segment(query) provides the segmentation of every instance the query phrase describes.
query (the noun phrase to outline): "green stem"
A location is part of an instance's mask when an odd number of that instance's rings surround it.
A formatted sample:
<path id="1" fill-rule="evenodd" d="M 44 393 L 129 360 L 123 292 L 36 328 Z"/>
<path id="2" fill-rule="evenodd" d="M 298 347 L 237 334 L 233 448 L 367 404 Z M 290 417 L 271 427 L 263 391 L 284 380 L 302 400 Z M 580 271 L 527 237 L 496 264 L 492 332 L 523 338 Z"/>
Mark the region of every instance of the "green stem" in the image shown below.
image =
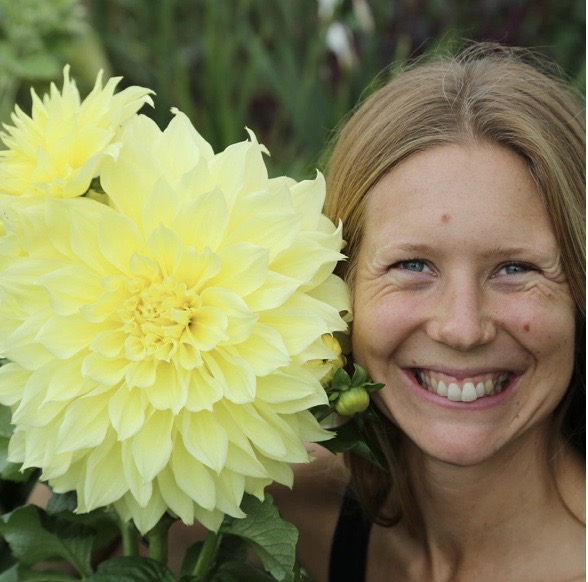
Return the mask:
<path id="1" fill-rule="evenodd" d="M 222 534 L 209 531 L 202 547 L 192 574 L 199 581 L 206 581 L 206 576 L 211 568 L 222 538 Z"/>
<path id="2" fill-rule="evenodd" d="M 164 514 L 158 523 L 147 533 L 147 537 L 149 549 L 149 557 L 159 562 L 164 565 L 167 565 L 168 543 L 168 530 L 174 520 L 168 514 Z"/>
<path id="3" fill-rule="evenodd" d="M 120 524 L 123 546 L 123 552 L 124 556 L 139 556 L 138 546 L 139 538 L 138 532 L 132 521 L 127 521 Z"/>

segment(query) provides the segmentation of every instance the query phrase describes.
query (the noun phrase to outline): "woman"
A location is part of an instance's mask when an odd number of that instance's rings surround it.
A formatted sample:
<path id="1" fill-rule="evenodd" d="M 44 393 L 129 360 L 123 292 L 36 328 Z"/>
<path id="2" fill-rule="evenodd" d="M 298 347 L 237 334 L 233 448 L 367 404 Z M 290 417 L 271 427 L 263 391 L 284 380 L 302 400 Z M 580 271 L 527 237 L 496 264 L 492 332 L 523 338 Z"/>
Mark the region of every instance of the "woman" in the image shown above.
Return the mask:
<path id="1" fill-rule="evenodd" d="M 569 88 L 520 52 L 487 46 L 470 49 L 457 58 L 416 65 L 389 82 L 364 102 L 340 133 L 329 164 L 327 212 L 333 220 L 343 220 L 349 261 L 341 268 L 353 294 L 352 358 L 386 386 L 372 397 L 382 422 L 369 428 L 370 436 L 383 450 L 390 468 L 386 472 L 351 454 L 346 461 L 315 448 L 316 461 L 298 469 L 293 492 L 277 486 L 272 491 L 284 517 L 300 529 L 299 559 L 316 581 L 540 581 L 553 582 L 585 579 L 585 384 L 584 128 L 581 107 Z M 355 496 L 364 508 L 365 520 L 355 506 Z"/>

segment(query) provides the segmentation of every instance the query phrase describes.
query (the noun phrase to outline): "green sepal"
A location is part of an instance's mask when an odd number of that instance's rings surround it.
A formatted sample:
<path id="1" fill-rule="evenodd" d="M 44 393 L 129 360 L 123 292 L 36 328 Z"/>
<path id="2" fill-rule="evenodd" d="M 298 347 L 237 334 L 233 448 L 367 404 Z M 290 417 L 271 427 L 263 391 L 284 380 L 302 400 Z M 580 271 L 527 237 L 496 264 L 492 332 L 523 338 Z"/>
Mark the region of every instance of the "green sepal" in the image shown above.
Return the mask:
<path id="1" fill-rule="evenodd" d="M 334 391 L 338 391 L 343 390 L 351 386 L 352 379 L 347 372 L 342 368 L 338 368 L 334 373 L 330 389 Z"/>
<path id="2" fill-rule="evenodd" d="M 354 371 L 353 375 L 351 379 L 351 387 L 361 386 L 368 381 L 368 375 L 365 369 L 358 365 L 359 364 L 353 363 Z"/>
<path id="3" fill-rule="evenodd" d="M 383 383 L 364 382 L 362 385 L 365 390 L 371 393 L 371 392 L 375 392 L 380 390 L 386 385 Z"/>

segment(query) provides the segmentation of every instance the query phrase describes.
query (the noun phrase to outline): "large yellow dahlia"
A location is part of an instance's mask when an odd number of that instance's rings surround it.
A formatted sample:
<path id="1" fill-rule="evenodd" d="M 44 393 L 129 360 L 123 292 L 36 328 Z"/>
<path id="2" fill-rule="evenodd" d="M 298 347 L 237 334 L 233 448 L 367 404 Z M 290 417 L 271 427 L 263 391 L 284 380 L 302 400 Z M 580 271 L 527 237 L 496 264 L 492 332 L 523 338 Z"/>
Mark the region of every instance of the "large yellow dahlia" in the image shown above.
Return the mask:
<path id="1" fill-rule="evenodd" d="M 41 100 L 32 89 L 31 93 L 33 103 L 30 117 L 17 106 L 12 116 L 12 126 L 6 124 L 0 136 L 7 149 L 0 151 L 0 194 L 17 196 L 46 194 L 53 197 L 70 198 L 82 195 L 87 191 L 92 179 L 98 175 L 100 164 L 105 156 L 116 156 L 119 148 L 118 140 L 123 125 L 146 103 L 152 104 L 149 90 L 138 86 L 129 87 L 114 95 L 115 88 L 122 78 L 111 78 L 103 88 L 101 72 L 91 93 L 82 102 L 75 82 L 69 78 L 69 65 L 64 70 L 64 81 L 61 93 L 53 83 L 50 93 Z"/>
<path id="2" fill-rule="evenodd" d="M 0 402 L 12 407 L 15 431 L 10 443 L 10 461 L 42 468 L 42 476 L 58 493 L 76 489 L 80 513 L 113 503 L 124 518 L 132 518 L 142 532 L 149 530 L 168 509 L 188 524 L 196 519 L 217 530 L 224 514 L 241 517 L 240 503 L 245 492 L 262 497 L 264 486 L 273 481 L 291 485 L 290 463 L 309 461 L 303 442 L 329 438 L 307 409 L 328 402 L 320 380 L 331 366 L 316 366 L 317 360 L 336 359 L 337 353 L 322 336 L 347 328 L 341 315 L 349 310 L 346 287 L 332 272 L 341 255 L 341 231 L 321 213 L 324 197 L 324 177 L 299 182 L 286 178 L 268 179 L 261 146 L 254 135 L 216 155 L 183 114 L 178 112 L 164 132 L 143 115 L 130 120 L 122 135 L 120 156 L 103 161 L 100 183 L 111 199 L 107 206 L 87 198 L 51 199 L 25 212 L 16 208 L 4 225 L 21 247 L 0 275 L 0 353 L 12 361 L 0 369 Z"/>

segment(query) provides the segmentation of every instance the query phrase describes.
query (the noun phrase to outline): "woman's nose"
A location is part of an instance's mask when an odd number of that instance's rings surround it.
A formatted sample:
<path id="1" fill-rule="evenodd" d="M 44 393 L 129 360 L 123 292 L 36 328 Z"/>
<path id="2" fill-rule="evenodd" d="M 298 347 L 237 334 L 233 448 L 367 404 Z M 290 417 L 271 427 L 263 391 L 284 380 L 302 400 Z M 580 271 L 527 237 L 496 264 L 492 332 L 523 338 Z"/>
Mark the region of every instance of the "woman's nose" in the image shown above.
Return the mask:
<path id="1" fill-rule="evenodd" d="M 480 284 L 469 277 L 446 282 L 442 287 L 440 301 L 432 307 L 429 320 L 427 324 L 427 334 L 434 340 L 460 351 L 467 351 L 488 343 L 492 341 L 496 334 L 496 327 L 489 309 L 488 301 Z"/>

